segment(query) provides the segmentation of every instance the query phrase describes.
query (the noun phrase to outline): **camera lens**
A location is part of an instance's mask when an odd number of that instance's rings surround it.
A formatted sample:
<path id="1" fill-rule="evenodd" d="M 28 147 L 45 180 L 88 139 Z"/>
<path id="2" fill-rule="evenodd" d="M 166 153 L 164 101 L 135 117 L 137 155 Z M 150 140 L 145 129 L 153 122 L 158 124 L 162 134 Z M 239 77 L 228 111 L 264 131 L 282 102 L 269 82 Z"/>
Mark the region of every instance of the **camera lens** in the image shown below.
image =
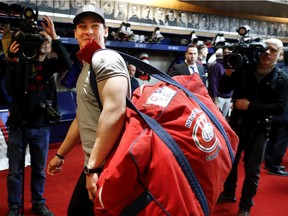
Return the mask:
<path id="1" fill-rule="evenodd" d="M 224 60 L 224 67 L 227 68 L 231 68 L 236 69 L 241 67 L 242 63 L 242 58 L 240 54 L 236 53 L 229 53 L 231 54 L 227 54 L 223 56 Z"/>
<path id="2" fill-rule="evenodd" d="M 23 13 L 25 18 L 28 19 L 33 19 L 35 16 L 35 14 L 32 8 L 28 7 L 24 9 Z"/>
<path id="3" fill-rule="evenodd" d="M 21 47 L 21 54 L 27 59 L 32 59 L 36 57 L 38 52 L 39 46 L 40 45 L 36 45 L 33 43 L 23 43 Z"/>

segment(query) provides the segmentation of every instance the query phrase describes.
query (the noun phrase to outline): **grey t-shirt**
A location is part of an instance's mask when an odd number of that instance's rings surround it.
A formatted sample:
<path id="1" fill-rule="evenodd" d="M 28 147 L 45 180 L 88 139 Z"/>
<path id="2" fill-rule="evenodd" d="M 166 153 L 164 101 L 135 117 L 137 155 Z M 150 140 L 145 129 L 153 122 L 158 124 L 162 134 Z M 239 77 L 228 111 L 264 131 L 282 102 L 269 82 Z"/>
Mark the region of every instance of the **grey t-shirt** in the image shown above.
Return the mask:
<path id="1" fill-rule="evenodd" d="M 94 145 L 97 131 L 98 122 L 101 111 L 97 102 L 96 98 L 90 85 L 90 64 L 84 62 L 83 68 L 78 78 L 76 86 L 77 98 L 77 114 L 80 134 L 82 145 L 83 150 L 85 154 L 85 164 L 87 164 L 90 156 L 90 154 Z M 97 82 L 102 81 L 109 78 L 118 76 L 122 76 L 126 77 L 129 86 L 127 90 L 127 96 L 131 98 L 131 92 L 130 79 L 128 71 L 125 62 L 121 56 L 117 52 L 112 50 L 105 49 L 94 53 L 92 60 L 92 66 L 97 78 Z"/>

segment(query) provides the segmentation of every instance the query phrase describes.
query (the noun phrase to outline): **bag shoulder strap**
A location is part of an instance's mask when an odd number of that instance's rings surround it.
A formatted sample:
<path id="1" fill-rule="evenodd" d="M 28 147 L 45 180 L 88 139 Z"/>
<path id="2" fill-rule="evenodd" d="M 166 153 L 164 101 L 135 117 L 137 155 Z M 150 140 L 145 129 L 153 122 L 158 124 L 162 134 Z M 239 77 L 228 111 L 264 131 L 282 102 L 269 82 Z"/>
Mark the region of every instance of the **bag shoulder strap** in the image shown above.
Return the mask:
<path id="1" fill-rule="evenodd" d="M 90 84 L 92 89 L 97 101 L 99 107 L 102 112 L 102 110 L 103 108 L 101 100 L 99 94 L 96 80 L 96 76 L 93 70 L 92 65 L 90 65 Z"/>

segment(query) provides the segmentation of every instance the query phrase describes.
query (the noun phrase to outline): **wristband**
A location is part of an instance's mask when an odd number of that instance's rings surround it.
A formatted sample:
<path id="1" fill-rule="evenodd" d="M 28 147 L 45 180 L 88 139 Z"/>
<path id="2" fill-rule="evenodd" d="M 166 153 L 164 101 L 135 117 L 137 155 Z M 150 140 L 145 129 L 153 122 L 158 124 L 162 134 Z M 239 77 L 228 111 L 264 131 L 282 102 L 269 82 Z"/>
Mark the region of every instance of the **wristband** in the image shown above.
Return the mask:
<path id="1" fill-rule="evenodd" d="M 57 152 L 56 155 L 56 156 L 61 159 L 64 160 L 66 158 L 64 157 L 63 156 L 58 154 Z"/>

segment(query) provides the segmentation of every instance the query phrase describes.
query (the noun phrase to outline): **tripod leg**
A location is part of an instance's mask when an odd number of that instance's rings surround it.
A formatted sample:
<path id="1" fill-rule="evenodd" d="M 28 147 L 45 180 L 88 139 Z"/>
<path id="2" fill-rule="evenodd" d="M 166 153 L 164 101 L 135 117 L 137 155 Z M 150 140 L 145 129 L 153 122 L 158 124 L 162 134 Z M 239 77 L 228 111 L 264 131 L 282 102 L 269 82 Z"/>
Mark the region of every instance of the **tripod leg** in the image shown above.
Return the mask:
<path id="1" fill-rule="evenodd" d="M 23 141 L 22 144 L 23 142 L 22 157 L 22 200 L 21 215 L 24 216 L 24 208 L 25 210 L 24 206 L 25 202 L 24 204 L 25 199 L 24 194 L 25 196 L 25 158 L 26 152 L 25 135 L 25 127 L 23 127 L 22 137 Z"/>

